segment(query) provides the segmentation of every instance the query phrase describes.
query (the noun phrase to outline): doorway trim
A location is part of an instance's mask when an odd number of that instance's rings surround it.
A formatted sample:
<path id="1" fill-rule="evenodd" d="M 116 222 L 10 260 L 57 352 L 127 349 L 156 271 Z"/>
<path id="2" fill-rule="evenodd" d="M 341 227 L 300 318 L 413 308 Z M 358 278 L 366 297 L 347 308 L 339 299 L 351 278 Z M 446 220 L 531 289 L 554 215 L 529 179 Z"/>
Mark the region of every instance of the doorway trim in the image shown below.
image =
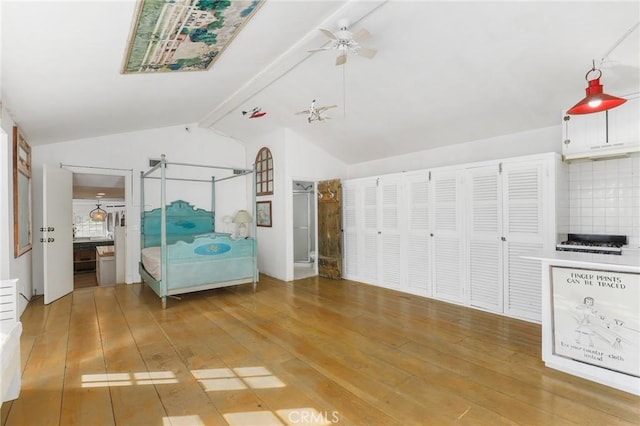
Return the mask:
<path id="1" fill-rule="evenodd" d="M 125 176 L 125 216 L 131 222 L 133 207 L 132 203 L 133 197 L 133 169 L 113 168 L 93 166 L 77 165 L 73 165 L 60 163 L 60 167 L 68 170 L 74 173 L 97 174 L 104 175 L 121 176 Z M 133 232 L 127 232 L 125 244 L 126 248 L 125 277 L 125 283 L 130 284 L 134 282 L 133 275 L 133 271 L 137 269 L 134 263 L 132 255 L 131 257 L 132 250 L 135 246 Z"/>

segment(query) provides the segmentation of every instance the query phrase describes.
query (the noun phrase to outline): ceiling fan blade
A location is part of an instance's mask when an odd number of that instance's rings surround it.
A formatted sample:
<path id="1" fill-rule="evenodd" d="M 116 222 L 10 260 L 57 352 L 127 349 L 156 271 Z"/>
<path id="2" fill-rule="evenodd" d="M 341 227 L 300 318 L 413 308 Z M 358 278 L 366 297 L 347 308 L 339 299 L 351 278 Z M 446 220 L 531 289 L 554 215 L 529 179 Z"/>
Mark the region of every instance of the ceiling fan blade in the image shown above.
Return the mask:
<path id="1" fill-rule="evenodd" d="M 360 47 L 357 52 L 359 56 L 362 56 L 369 59 L 373 58 L 376 54 L 377 52 L 376 50 L 363 47 Z"/>
<path id="2" fill-rule="evenodd" d="M 325 29 L 319 28 L 319 32 L 320 31 L 327 37 L 331 39 L 337 40 L 336 39 L 338 38 L 330 31 Z"/>
<path id="3" fill-rule="evenodd" d="M 367 30 L 363 28 L 359 30 L 353 35 L 353 39 L 357 42 L 362 42 L 367 40 L 371 37 L 371 33 Z"/>
<path id="4" fill-rule="evenodd" d="M 309 110 L 303 110 L 305 111 L 300 111 L 295 113 L 295 115 L 308 114 L 309 114 Z"/>
<path id="5" fill-rule="evenodd" d="M 347 60 L 347 54 L 345 53 L 341 53 L 343 54 L 338 55 L 336 59 L 336 66 L 343 65 Z"/>
<path id="6" fill-rule="evenodd" d="M 326 47 L 322 48 L 317 48 L 308 50 L 308 52 L 312 52 L 325 51 L 331 49 L 331 47 Z"/>

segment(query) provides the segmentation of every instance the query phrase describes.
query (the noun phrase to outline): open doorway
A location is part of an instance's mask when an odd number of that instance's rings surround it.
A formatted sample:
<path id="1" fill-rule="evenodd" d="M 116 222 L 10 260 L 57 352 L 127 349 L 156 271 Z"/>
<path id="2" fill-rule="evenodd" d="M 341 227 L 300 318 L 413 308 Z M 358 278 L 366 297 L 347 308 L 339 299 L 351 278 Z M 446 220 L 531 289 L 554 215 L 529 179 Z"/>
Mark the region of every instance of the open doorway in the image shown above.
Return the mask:
<path id="1" fill-rule="evenodd" d="M 126 259 L 125 255 L 127 219 L 126 215 L 125 179 L 124 175 L 110 175 L 94 173 L 74 172 L 72 204 L 73 216 L 73 261 L 74 289 L 103 285 L 111 285 L 125 282 Z"/>
<path id="2" fill-rule="evenodd" d="M 293 181 L 293 238 L 294 272 L 294 280 L 317 275 L 316 257 L 316 222 L 315 199 L 315 183 L 307 181 Z"/>

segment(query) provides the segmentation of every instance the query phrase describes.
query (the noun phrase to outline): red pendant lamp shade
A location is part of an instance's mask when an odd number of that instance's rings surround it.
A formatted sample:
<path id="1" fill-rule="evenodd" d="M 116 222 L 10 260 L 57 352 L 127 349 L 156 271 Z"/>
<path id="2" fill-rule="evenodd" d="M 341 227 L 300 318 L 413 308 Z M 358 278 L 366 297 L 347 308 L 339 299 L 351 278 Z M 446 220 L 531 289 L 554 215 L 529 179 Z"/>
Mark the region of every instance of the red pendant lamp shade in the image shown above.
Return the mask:
<path id="1" fill-rule="evenodd" d="M 566 112 L 569 114 L 585 114 L 599 112 L 614 108 L 626 102 L 626 99 L 613 96 L 603 93 L 603 87 L 600 83 L 600 78 L 602 74 L 600 70 L 593 68 L 586 74 L 585 78 L 588 82 L 588 86 L 586 89 L 586 97 L 580 101 Z M 597 77 L 591 80 L 588 79 L 589 74 L 596 71 L 599 73 Z"/>

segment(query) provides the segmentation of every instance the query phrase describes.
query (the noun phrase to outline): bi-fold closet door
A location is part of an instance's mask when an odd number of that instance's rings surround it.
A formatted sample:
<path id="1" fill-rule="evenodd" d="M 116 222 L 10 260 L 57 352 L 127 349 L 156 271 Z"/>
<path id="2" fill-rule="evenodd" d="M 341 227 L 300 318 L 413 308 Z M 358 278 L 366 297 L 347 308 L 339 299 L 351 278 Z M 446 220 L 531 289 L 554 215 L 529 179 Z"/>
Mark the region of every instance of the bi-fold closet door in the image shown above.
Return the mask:
<path id="1" fill-rule="evenodd" d="M 428 176 L 427 172 L 414 173 L 391 175 L 343 182 L 343 193 L 345 260 L 345 278 L 421 295 L 429 295 L 430 274 L 429 265 Z"/>
<path id="2" fill-rule="evenodd" d="M 551 228 L 551 222 L 545 219 L 544 209 L 554 209 L 554 191 L 545 190 L 545 184 L 552 180 L 544 177 L 554 165 L 548 161 L 519 161 L 515 160 L 466 169 L 464 179 L 466 206 L 466 236 L 465 263 L 467 267 L 465 285 L 468 296 L 464 302 L 471 306 L 528 320 L 540 321 L 541 309 L 541 267 L 539 261 L 524 259 L 520 256 L 543 249 L 546 240 L 553 240 L 553 231 L 545 232 L 545 228 Z"/>
<path id="3" fill-rule="evenodd" d="M 552 248 L 555 238 L 555 187 L 554 162 L 548 157 L 515 159 L 411 172 L 343 182 L 344 208 L 345 278 L 534 321 L 540 321 L 541 285 L 540 263 L 520 256 L 544 248 Z"/>

